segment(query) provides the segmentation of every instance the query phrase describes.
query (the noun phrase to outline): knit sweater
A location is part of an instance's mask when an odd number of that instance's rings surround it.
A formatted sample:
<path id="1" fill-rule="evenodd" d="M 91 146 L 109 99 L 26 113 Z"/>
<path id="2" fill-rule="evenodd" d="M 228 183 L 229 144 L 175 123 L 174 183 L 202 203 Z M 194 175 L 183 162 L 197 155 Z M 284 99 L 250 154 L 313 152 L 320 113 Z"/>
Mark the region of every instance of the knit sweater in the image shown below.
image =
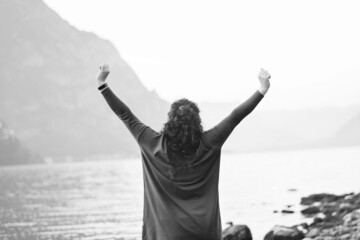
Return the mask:
<path id="1" fill-rule="evenodd" d="M 233 130 L 257 105 L 264 96 L 257 90 L 248 100 L 241 104 L 219 123 L 212 128 L 202 133 L 201 140 L 195 156 L 189 163 L 182 166 L 174 166 L 168 156 L 165 137 L 140 121 L 122 101 L 112 92 L 110 88 L 106 88 L 102 93 L 109 106 L 118 117 L 122 120 L 137 142 L 140 147 L 143 171 L 144 191 L 143 220 L 142 239 L 147 240 L 221 240 L 221 224 L 218 188 L 221 148 Z"/>

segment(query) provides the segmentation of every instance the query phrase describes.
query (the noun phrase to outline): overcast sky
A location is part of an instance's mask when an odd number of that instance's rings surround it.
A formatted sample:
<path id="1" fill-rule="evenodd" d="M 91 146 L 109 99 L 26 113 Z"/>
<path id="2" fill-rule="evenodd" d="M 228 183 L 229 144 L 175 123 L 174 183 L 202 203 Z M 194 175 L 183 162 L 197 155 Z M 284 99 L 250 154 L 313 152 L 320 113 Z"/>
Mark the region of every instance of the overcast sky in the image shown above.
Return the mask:
<path id="1" fill-rule="evenodd" d="M 196 101 L 241 101 L 258 88 L 257 74 L 260 67 L 267 69 L 272 75 L 271 82 L 272 86 L 263 105 L 263 109 L 283 109 L 341 105 L 360 104 L 360 18 L 358 1 L 329 1 L 305 0 L 297 1 L 285 0 L 281 1 L 255 0 L 248 1 L 202 0 L 163 1 L 155 0 L 44 0 L 47 4 L 73 25 L 82 30 L 91 31 L 113 42 L 124 60 L 128 62 L 148 89 L 155 89 L 162 98 L 172 101 L 180 97 L 186 97 Z"/>

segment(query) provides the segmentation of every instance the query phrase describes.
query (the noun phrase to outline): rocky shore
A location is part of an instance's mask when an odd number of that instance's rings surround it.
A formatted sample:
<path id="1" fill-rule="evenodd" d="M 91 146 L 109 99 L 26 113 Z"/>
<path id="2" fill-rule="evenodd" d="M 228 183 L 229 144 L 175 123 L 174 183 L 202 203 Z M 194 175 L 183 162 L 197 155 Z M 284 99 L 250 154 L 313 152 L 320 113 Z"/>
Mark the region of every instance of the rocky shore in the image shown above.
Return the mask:
<path id="1" fill-rule="evenodd" d="M 294 226 L 284 226 L 276 225 L 264 236 L 264 240 L 348 240 L 360 240 L 360 193 L 356 194 L 352 193 L 342 195 L 338 195 L 322 193 L 323 194 L 315 194 L 302 198 L 300 203 L 303 207 L 301 214 L 305 217 L 311 219 L 310 224 L 306 223 L 300 223 Z M 231 226 L 223 231 L 223 240 L 252 240 L 250 229 L 246 225 L 231 225 Z"/>

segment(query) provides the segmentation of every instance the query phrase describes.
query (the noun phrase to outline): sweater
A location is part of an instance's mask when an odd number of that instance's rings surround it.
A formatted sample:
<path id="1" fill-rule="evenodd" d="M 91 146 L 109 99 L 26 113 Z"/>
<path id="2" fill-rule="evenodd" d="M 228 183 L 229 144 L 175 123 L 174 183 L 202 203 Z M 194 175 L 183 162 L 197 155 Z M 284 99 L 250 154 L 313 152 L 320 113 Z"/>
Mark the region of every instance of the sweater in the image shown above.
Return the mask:
<path id="1" fill-rule="evenodd" d="M 200 143 L 196 153 L 189 163 L 179 166 L 174 166 L 168 156 L 166 144 L 167 139 L 160 133 L 141 122 L 121 100 L 114 94 L 110 88 L 106 88 L 102 94 L 112 110 L 123 122 L 138 143 L 141 153 L 144 187 L 143 223 L 142 232 L 142 239 L 147 240 L 222 240 L 221 219 L 219 205 L 219 195 L 218 190 L 221 148 L 233 130 L 257 105 L 264 96 L 258 90 L 249 98 L 237 107 L 225 118 L 212 128 L 202 133 Z"/>

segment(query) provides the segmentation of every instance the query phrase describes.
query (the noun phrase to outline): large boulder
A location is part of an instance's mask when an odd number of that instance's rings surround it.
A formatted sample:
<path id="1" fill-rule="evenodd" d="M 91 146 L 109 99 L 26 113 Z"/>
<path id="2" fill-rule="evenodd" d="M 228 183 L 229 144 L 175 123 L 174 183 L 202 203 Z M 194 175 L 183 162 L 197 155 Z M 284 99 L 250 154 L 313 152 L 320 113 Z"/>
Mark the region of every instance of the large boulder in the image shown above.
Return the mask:
<path id="1" fill-rule="evenodd" d="M 227 228 L 223 231 L 222 236 L 223 240 L 252 240 L 252 235 L 250 230 L 247 225 L 232 225 L 232 223 L 230 223 L 230 227 Z"/>
<path id="2" fill-rule="evenodd" d="M 305 236 L 303 232 L 301 231 L 296 227 L 288 227 L 284 226 L 276 225 L 265 235 L 264 240 L 300 240 L 304 238 Z"/>

